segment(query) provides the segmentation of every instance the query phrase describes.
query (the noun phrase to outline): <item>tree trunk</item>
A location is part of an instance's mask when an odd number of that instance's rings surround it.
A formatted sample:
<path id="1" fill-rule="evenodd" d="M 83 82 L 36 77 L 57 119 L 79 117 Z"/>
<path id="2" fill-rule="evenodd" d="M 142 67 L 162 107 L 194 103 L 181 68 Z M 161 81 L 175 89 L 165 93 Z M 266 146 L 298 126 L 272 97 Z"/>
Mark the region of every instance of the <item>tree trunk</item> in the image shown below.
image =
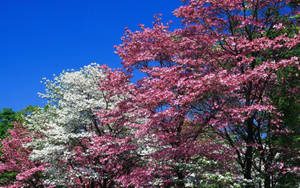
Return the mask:
<path id="1" fill-rule="evenodd" d="M 252 165 L 252 160 L 253 150 L 252 146 L 248 146 L 246 151 L 245 158 L 245 162 L 244 177 L 245 178 L 248 180 L 251 180 L 252 179 L 251 175 Z M 252 186 L 248 185 L 247 184 L 246 188 L 250 188 Z"/>
<path id="2" fill-rule="evenodd" d="M 271 181 L 270 176 L 271 175 L 266 175 L 264 179 L 264 188 L 270 188 Z"/>
<path id="3" fill-rule="evenodd" d="M 252 179 L 251 174 L 253 162 L 252 160 L 253 158 L 253 145 L 252 147 L 253 141 L 253 122 L 252 118 L 249 118 L 247 121 L 247 133 L 248 133 L 246 142 L 247 146 L 245 147 L 247 147 L 245 155 L 245 161 L 244 178 L 247 178 L 245 179 L 250 180 Z M 247 185 L 246 188 L 250 188 L 251 186 L 252 185 Z"/>
<path id="4" fill-rule="evenodd" d="M 176 188 L 184 188 L 185 187 L 184 180 L 184 176 L 182 172 L 183 171 L 178 170 L 177 172 L 177 176 L 179 181 L 180 182 L 176 183 Z"/>

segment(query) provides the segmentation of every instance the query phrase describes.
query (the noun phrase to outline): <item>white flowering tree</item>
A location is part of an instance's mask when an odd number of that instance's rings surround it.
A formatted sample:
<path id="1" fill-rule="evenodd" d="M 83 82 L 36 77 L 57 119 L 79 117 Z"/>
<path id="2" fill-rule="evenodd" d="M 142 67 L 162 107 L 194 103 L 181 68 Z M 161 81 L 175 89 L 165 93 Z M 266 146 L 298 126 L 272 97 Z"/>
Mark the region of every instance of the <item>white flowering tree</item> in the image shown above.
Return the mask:
<path id="1" fill-rule="evenodd" d="M 59 76 L 55 76 L 53 80 L 44 80 L 46 88 L 46 92 L 39 95 L 47 100 L 48 104 L 45 108 L 31 115 L 28 119 L 27 126 L 32 130 L 38 134 L 29 145 L 33 150 L 30 156 L 33 161 L 41 161 L 49 165 L 45 172 L 46 178 L 45 183 L 52 185 L 71 185 L 75 184 L 88 185 L 103 185 L 103 187 L 115 185 L 117 181 L 113 180 L 121 176 L 118 172 L 122 167 L 122 160 L 126 162 L 126 167 L 130 166 L 129 162 L 135 158 L 131 155 L 136 148 L 132 143 L 133 137 L 127 137 L 133 132 L 118 123 L 125 115 L 113 118 L 111 111 L 116 109 L 118 104 L 128 97 L 121 93 L 113 95 L 105 91 L 105 88 L 101 87 L 99 82 L 107 80 L 103 68 L 94 63 L 84 67 L 78 71 L 64 71 Z M 109 116 L 108 120 L 105 116 Z M 114 163 L 115 160 L 119 163 Z"/>

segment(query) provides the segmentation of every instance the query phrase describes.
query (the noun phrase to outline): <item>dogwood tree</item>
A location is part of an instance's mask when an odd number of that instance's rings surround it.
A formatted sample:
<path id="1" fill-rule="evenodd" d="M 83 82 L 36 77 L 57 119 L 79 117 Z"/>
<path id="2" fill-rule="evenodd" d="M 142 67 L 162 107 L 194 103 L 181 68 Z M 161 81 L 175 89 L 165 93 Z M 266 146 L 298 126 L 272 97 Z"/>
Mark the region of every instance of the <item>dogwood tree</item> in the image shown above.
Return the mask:
<path id="1" fill-rule="evenodd" d="M 248 181 L 247 187 L 256 186 L 273 187 L 277 184 L 279 179 L 289 173 L 299 174 L 299 167 L 284 162 L 283 158 L 297 159 L 297 153 L 286 148 L 279 147 L 274 143 L 279 137 L 290 133 L 282 121 L 283 115 L 276 107 L 272 95 L 283 82 L 279 78 L 279 72 L 287 68 L 295 70 L 300 69 L 298 55 L 292 52 L 299 47 L 299 32 L 296 27 L 295 15 L 299 13 L 294 9 L 287 6 L 290 1 L 284 0 L 269 0 L 265 1 L 257 0 L 190 0 L 173 12 L 178 17 L 182 18 L 183 27 L 173 31 L 169 30 L 169 23 L 164 24 L 157 18 L 152 29 L 140 24 L 141 30 L 133 32 L 127 29 L 121 45 L 117 46 L 117 52 L 123 61 L 124 67 L 131 71 L 137 68 L 148 75 L 138 82 L 140 91 L 137 97 L 138 102 L 148 109 L 149 120 L 146 125 L 153 136 L 152 141 L 156 143 L 158 149 L 153 156 L 155 161 L 164 160 L 162 164 L 155 166 L 156 170 L 163 174 L 163 182 L 180 187 L 184 186 L 183 182 L 189 176 L 185 168 L 176 168 L 176 165 L 169 165 L 166 161 L 181 162 L 188 162 L 192 156 L 207 154 L 211 157 L 220 154 L 217 158 L 221 160 L 228 151 L 221 149 L 223 145 L 211 146 L 207 144 L 203 145 L 196 143 L 201 136 L 202 131 L 209 127 L 215 131 L 217 135 L 216 139 L 222 140 L 231 147 L 235 154 L 236 161 L 240 168 L 240 172 Z M 184 127 L 185 119 L 192 119 L 191 128 L 188 132 Z M 290 94 L 299 92 L 299 88 L 294 88 Z M 286 32 L 276 32 L 284 29 Z"/>

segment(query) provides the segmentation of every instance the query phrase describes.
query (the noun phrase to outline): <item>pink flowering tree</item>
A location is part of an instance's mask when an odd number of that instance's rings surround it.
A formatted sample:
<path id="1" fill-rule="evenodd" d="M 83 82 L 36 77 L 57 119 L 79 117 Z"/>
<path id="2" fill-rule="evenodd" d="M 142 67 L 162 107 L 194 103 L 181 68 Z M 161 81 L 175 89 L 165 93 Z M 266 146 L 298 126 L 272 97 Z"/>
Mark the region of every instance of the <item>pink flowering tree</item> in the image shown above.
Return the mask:
<path id="1" fill-rule="evenodd" d="M 122 135 L 119 130 L 115 138 L 126 138 L 126 142 L 124 142 L 122 147 L 111 148 L 110 151 L 113 155 L 108 154 L 107 158 L 115 158 L 118 156 L 123 157 L 114 162 L 120 166 L 118 170 L 120 175 L 118 179 L 124 186 L 132 186 L 136 187 L 147 186 L 198 186 L 206 184 L 229 185 L 233 185 L 235 181 L 239 181 L 239 177 L 233 177 L 234 170 L 229 170 L 234 168 L 232 155 L 228 154 L 231 150 L 224 142 L 218 140 L 218 136 L 210 130 L 199 129 L 190 118 L 182 119 L 182 131 L 178 133 L 174 129 L 172 122 L 167 117 L 155 112 L 155 106 L 160 106 L 161 101 L 157 101 L 156 94 L 150 95 L 146 92 L 145 88 L 128 83 L 131 76 L 119 71 L 112 71 L 108 68 L 105 72 L 106 77 L 99 82 L 102 91 L 105 91 L 108 101 L 117 96 L 123 96 L 123 98 L 112 110 L 99 110 L 98 117 L 103 126 L 109 126 L 111 130 L 120 129 L 128 130 L 126 135 Z M 98 141 L 99 146 L 106 149 L 109 145 Z M 122 158 L 125 156 L 130 158 L 124 158 L 131 164 L 122 164 Z M 113 138 L 105 139 L 105 143 L 110 143 L 109 140 Z M 107 132 L 110 135 L 115 132 Z M 124 166 L 127 168 L 124 174 Z M 176 137 L 175 134 L 180 134 Z M 128 153 L 124 152 L 130 150 Z"/>
<path id="2" fill-rule="evenodd" d="M 29 156 L 31 152 L 30 148 L 25 148 L 24 144 L 31 142 L 31 138 L 30 134 L 26 128 L 19 124 L 15 122 L 14 128 L 8 131 L 10 135 L 1 141 L 2 148 L 1 150 L 2 152 L 0 166 L 0 173 L 10 173 L 15 174 L 15 180 L 13 181 L 10 179 L 0 183 L 6 187 L 16 187 L 14 188 L 21 187 L 42 187 L 43 182 L 42 173 L 45 169 L 45 165 L 38 162 L 34 162 L 29 159 Z"/>
<path id="3" fill-rule="evenodd" d="M 133 93 L 135 93 L 135 86 L 130 83 L 128 75 L 120 71 L 113 71 L 105 65 L 98 68 L 102 70 L 105 77 L 100 78 L 99 83 L 99 93 L 103 94 L 104 105 L 99 109 L 94 112 L 95 116 L 95 121 L 91 124 L 86 126 L 88 132 L 95 132 L 90 138 L 81 140 L 81 144 L 75 148 L 76 155 L 71 160 L 73 163 L 72 167 L 80 170 L 87 169 L 92 169 L 95 174 L 96 172 L 96 177 L 92 179 L 83 178 L 80 183 L 89 186 L 110 187 L 119 186 L 124 187 L 128 186 L 127 182 L 129 177 L 138 182 L 138 185 L 143 185 L 143 180 L 136 176 L 139 169 L 145 166 L 145 162 L 140 156 L 138 151 L 139 147 L 135 133 L 137 129 L 145 120 L 141 115 L 135 113 L 136 109 L 133 102 Z"/>
<path id="4" fill-rule="evenodd" d="M 264 1 L 256 0 L 190 0 L 173 12 L 176 16 L 182 19 L 182 27 L 172 31 L 168 30 L 170 23 L 164 24 L 157 18 L 152 29 L 141 26 L 141 30 L 133 32 L 127 29 L 121 45 L 117 46 L 117 52 L 123 61 L 124 67 L 130 71 L 137 69 L 148 75 L 138 82 L 137 104 L 145 111 L 145 116 L 149 119 L 145 124 L 145 131 L 149 137 L 149 145 L 154 146 L 155 150 L 151 155 L 154 170 L 152 174 L 166 185 L 184 186 L 184 180 L 191 177 L 186 168 L 182 168 L 182 164 L 190 164 L 193 156 L 204 156 L 221 163 L 231 156 L 225 155 L 232 151 L 240 172 L 246 180 L 246 187 L 257 186 L 274 187 L 286 173 L 299 173 L 299 168 L 285 163 L 284 158 L 297 159 L 296 152 L 288 147 L 283 148 L 274 143 L 280 137 L 295 133 L 286 128 L 283 122 L 284 115 L 278 108 L 272 94 L 284 83 L 280 79 L 279 73 L 286 69 L 292 69 L 296 71 L 300 69 L 297 51 L 300 37 L 296 24 L 295 15 L 299 13 L 286 5 L 290 2 L 286 0 L 268 0 Z M 206 130 L 212 130 L 216 135 L 216 139 L 222 143 L 215 143 L 211 140 L 204 144 L 198 141 Z M 289 90 L 291 95 L 300 91 L 298 87 Z M 184 126 L 187 119 L 192 122 L 188 128 Z"/>

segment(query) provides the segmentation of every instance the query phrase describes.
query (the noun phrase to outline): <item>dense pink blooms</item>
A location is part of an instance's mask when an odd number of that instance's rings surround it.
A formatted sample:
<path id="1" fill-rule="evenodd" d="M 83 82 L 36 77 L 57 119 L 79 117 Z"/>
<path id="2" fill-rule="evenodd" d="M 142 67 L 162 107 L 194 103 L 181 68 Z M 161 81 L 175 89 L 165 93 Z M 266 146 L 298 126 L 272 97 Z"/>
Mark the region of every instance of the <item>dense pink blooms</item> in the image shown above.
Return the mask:
<path id="1" fill-rule="evenodd" d="M 30 149 L 24 147 L 24 144 L 31 142 L 31 136 L 27 129 L 21 125 L 15 122 L 14 129 L 8 131 L 10 135 L 7 138 L 3 139 L 1 143 L 2 147 L 1 152 L 2 150 L 1 160 L 4 162 L 0 162 L 0 173 L 9 172 L 16 172 L 17 174 L 16 179 L 17 181 L 7 187 L 15 187 L 32 186 L 34 187 L 42 184 L 41 176 L 41 172 L 43 172 L 45 168 L 45 165 L 40 163 L 31 161 L 29 158 L 30 153 Z M 0 183 L 5 183 L 4 181 Z"/>
<path id="2" fill-rule="evenodd" d="M 289 36 L 281 30 L 293 22 L 275 20 L 263 11 L 269 7 L 285 8 L 287 1 L 282 0 L 258 1 L 224 0 L 220 1 L 210 0 L 191 0 L 174 11 L 175 16 L 182 18 L 183 28 L 171 31 L 168 25 L 162 23 L 157 20 L 152 28 L 142 27 L 140 31 L 133 32 L 127 29 L 122 39 L 123 43 L 116 47 L 117 52 L 122 59 L 124 66 L 130 71 L 136 68 L 148 75 L 139 81 L 136 97 L 137 106 L 143 108 L 148 121 L 143 127 L 147 127 L 147 131 L 151 139 L 146 143 L 155 147 L 157 151 L 150 155 L 158 165 L 150 166 L 163 176 L 162 179 L 167 185 L 174 175 L 179 179 L 185 179 L 189 176 L 184 169 L 180 170 L 175 166 L 166 162 L 170 161 L 186 163 L 195 155 L 205 156 L 213 160 L 216 156 L 221 162 L 227 157 L 223 151 L 221 157 L 214 155 L 220 151 L 231 150 L 223 145 L 214 143 L 209 138 L 205 144 L 200 144 L 196 141 L 203 137 L 203 132 L 213 130 L 234 150 L 235 156 L 245 178 L 250 180 L 257 174 L 265 177 L 265 183 L 269 184 L 268 177 L 285 173 L 282 166 L 281 157 L 292 153 L 275 146 L 269 142 L 265 142 L 265 137 L 273 139 L 281 134 L 287 134 L 281 119 L 282 115 L 276 108 L 272 100 L 272 93 L 280 84 L 276 73 L 288 67 L 299 70 L 299 58 L 292 55 L 286 57 L 280 54 L 284 52 L 288 52 L 299 47 L 300 36 L 297 32 Z M 187 120 L 191 121 L 189 126 L 190 130 L 186 130 L 185 124 Z M 282 32 L 272 37 L 270 33 Z M 180 182 L 172 182 L 181 187 Z M 256 155 L 256 151 L 262 155 Z"/>

